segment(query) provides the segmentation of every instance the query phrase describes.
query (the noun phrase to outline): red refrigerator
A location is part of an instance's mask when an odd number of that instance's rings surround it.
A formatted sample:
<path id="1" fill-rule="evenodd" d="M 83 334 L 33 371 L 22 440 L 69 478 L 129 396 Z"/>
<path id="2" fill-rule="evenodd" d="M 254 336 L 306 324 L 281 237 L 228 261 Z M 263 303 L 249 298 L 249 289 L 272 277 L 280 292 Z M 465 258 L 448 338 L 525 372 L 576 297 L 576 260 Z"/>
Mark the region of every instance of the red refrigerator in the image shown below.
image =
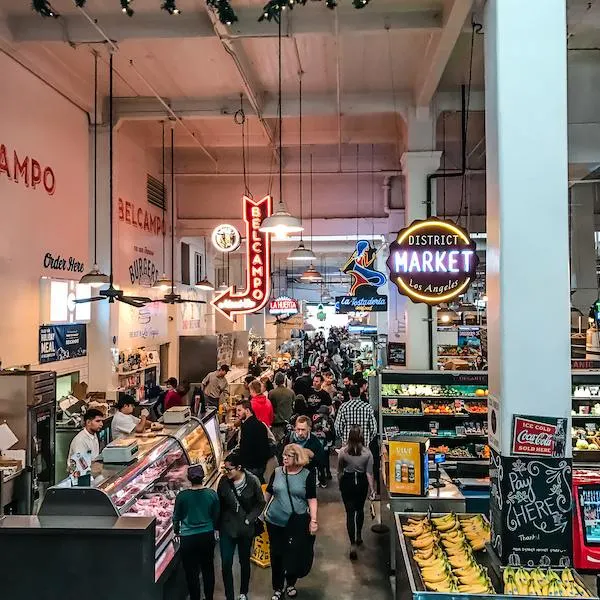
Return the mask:
<path id="1" fill-rule="evenodd" d="M 575 505 L 573 512 L 573 546 L 574 566 L 577 570 L 600 571 L 600 470 L 575 469 L 573 473 L 573 497 Z"/>

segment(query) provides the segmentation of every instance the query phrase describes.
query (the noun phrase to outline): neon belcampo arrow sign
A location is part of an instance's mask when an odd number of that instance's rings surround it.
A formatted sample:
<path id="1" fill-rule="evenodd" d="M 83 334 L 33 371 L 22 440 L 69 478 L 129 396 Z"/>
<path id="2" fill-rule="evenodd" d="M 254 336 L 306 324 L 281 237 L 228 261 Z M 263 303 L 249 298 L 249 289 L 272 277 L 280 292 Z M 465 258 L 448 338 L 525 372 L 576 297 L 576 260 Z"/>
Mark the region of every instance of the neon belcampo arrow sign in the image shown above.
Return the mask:
<path id="1" fill-rule="evenodd" d="M 232 321 L 236 315 L 242 315 L 257 312 L 267 304 L 270 294 L 271 279 L 270 266 L 270 234 L 258 231 L 262 221 L 272 214 L 272 196 L 265 196 L 258 202 L 244 195 L 243 200 L 244 220 L 246 224 L 246 253 L 247 257 L 246 288 L 243 292 L 238 292 L 233 285 L 222 293 L 215 296 L 211 302 L 214 307 L 226 317 Z"/>

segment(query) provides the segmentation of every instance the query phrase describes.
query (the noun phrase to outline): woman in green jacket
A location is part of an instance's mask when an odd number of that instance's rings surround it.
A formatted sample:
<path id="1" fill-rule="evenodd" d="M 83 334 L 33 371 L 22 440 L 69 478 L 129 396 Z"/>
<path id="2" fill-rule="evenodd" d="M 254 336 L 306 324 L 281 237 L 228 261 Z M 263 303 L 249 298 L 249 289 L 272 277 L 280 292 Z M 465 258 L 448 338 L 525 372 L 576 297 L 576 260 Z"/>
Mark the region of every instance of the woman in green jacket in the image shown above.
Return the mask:
<path id="1" fill-rule="evenodd" d="M 255 533 L 255 524 L 265 505 L 265 502 L 259 478 L 242 468 L 239 454 L 233 453 L 226 457 L 223 470 L 225 475 L 220 479 L 217 491 L 219 497 L 221 514 L 219 527 L 222 570 L 226 600 L 234 600 L 233 563 L 236 546 L 237 547 L 241 578 L 239 600 L 247 600 L 250 578 L 250 559 L 252 544 Z"/>
<path id="2" fill-rule="evenodd" d="M 203 486 L 205 475 L 203 467 L 199 464 L 188 467 L 187 477 L 191 484 L 191 488 L 180 491 L 176 497 L 173 515 L 174 534 L 180 536 L 180 549 L 182 561 L 191 600 L 201 600 L 199 576 L 202 571 L 205 600 L 213 600 L 215 581 L 214 564 L 215 531 L 219 518 L 219 501 L 216 491 Z"/>

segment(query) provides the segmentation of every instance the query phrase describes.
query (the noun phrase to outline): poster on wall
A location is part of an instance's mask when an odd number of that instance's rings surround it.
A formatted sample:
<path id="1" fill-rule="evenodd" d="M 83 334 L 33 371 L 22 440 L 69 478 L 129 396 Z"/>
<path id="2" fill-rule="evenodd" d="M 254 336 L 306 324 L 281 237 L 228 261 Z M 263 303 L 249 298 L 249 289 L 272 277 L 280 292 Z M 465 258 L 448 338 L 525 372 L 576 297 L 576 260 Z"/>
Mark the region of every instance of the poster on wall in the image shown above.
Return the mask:
<path id="1" fill-rule="evenodd" d="M 67 325 L 52 325 L 40 326 L 39 331 L 39 363 L 41 364 L 83 357 L 87 355 L 87 344 L 86 325 L 82 324 L 69 324 Z"/>
<path id="2" fill-rule="evenodd" d="M 490 466 L 490 500 L 492 535 L 492 545 L 503 564 L 531 567 L 538 566 L 548 567 L 553 566 L 560 567 L 569 566 L 570 562 L 572 539 L 572 523 L 571 460 L 563 458 L 502 457 L 492 450 Z"/>
<path id="3" fill-rule="evenodd" d="M 514 415 L 513 421 L 511 455 L 520 455 L 560 457 L 565 457 L 567 418 Z"/>
<path id="4" fill-rule="evenodd" d="M 388 366 L 406 366 L 406 344 L 403 342 L 388 342 Z"/>

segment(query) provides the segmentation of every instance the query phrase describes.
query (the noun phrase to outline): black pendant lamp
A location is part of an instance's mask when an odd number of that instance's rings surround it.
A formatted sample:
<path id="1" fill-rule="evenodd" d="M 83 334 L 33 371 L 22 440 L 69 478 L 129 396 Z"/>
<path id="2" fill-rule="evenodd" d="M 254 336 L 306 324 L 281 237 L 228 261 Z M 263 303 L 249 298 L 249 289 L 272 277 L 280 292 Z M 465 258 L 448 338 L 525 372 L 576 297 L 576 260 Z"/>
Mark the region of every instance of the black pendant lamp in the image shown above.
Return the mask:
<path id="1" fill-rule="evenodd" d="M 94 152 L 94 246 L 94 260 L 92 269 L 80 279 L 80 283 L 91 285 L 94 289 L 109 283 L 109 276 L 101 272 L 97 263 L 97 142 L 98 96 L 98 54 L 94 50 L 94 125 L 93 130 Z"/>

